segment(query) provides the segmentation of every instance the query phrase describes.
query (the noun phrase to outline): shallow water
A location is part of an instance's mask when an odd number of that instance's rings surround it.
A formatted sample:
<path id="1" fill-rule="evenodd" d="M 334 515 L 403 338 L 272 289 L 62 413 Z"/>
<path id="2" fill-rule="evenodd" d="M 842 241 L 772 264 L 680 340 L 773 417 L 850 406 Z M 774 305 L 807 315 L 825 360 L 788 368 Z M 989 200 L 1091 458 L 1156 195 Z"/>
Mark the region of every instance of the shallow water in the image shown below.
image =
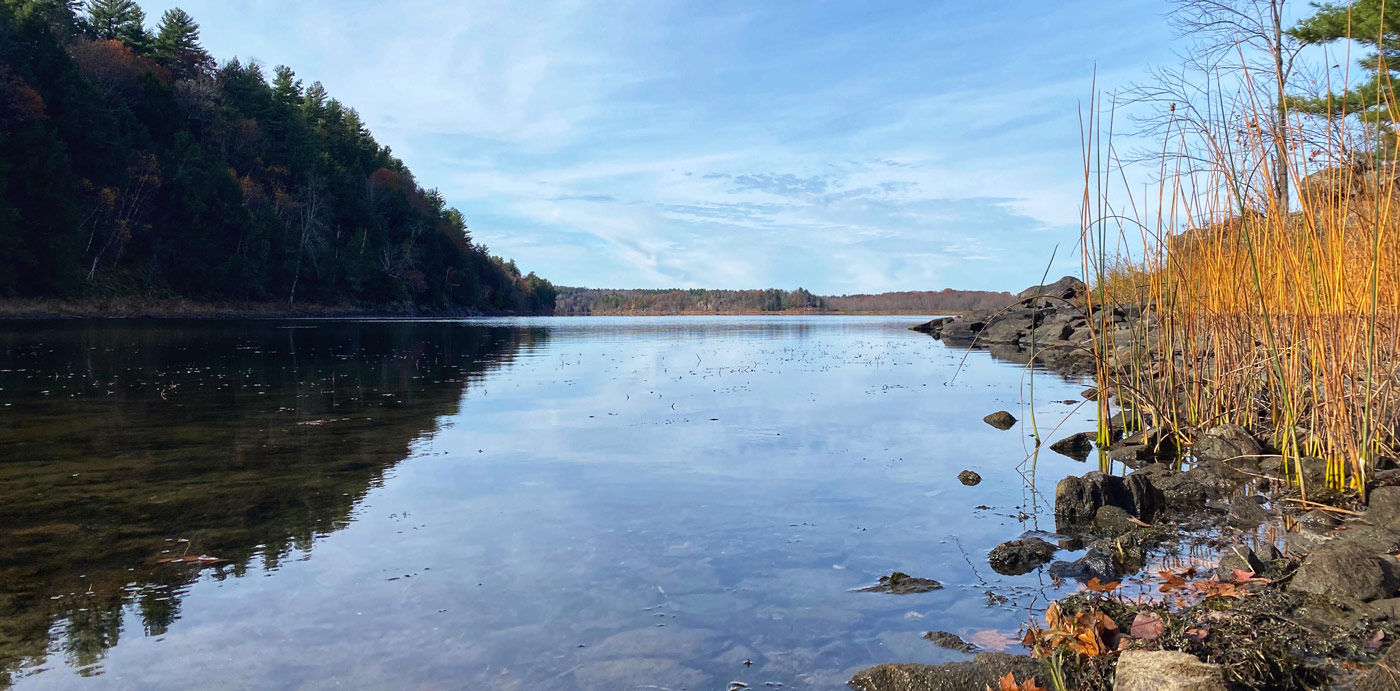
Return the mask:
<path id="1" fill-rule="evenodd" d="M 980 422 L 987 413 L 1004 408 L 1025 419 L 1026 370 L 976 352 L 965 355 L 908 329 L 919 317 L 552 318 L 455 322 L 33 322 L 0 324 L 0 684 L 22 689 L 79 688 L 710 689 L 741 680 L 753 688 L 839 689 L 857 668 L 884 662 L 942 662 L 962 657 L 919 638 L 925 630 L 949 630 L 992 647 L 1012 642 L 1032 605 L 1057 591 L 1041 573 L 1002 578 L 985 564 L 989 548 L 1032 529 L 1054 530 L 1048 500 L 1059 477 L 1091 469 L 1045 450 L 1031 463 L 1027 421 L 1004 433 Z M 1092 427 L 1092 409 L 1069 404 L 1085 384 L 1042 372 L 1034 380 L 1039 426 L 1049 440 Z M 939 592 L 902 596 L 853 592 L 895 569 L 944 582 Z M 984 476 L 981 486 L 963 487 L 955 475 L 968 467 Z M 224 560 L 214 565 L 161 562 L 200 555 Z M 988 590 L 1010 599 L 989 605 Z"/>

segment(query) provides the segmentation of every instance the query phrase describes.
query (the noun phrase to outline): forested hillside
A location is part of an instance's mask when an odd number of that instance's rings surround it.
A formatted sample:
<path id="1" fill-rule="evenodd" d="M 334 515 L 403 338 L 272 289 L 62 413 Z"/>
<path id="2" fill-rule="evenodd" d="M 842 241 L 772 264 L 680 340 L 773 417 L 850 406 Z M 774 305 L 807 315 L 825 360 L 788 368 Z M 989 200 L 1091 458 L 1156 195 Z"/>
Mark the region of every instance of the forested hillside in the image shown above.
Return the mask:
<path id="1" fill-rule="evenodd" d="M 330 96 L 320 83 L 304 84 L 291 69 L 235 60 L 220 65 L 200 46 L 198 23 L 182 10 L 169 10 L 151 27 L 134 0 L 0 0 L 0 298 L 73 298 L 127 296 L 223 301 L 405 306 L 421 309 L 546 312 L 555 304 L 553 285 L 474 244 L 462 214 L 446 205 L 440 192 L 422 187 L 403 163 L 372 137 L 354 109 Z"/>
<path id="2" fill-rule="evenodd" d="M 791 292 L 776 289 L 756 290 L 726 290 L 680 289 L 661 290 L 629 289 L 616 290 L 560 287 L 554 313 L 562 315 L 655 315 L 709 313 L 730 314 L 773 312 L 827 313 L 838 312 L 910 313 L 931 314 L 1002 308 L 1016 299 L 1013 294 L 996 292 L 943 290 L 826 297 L 814 295 L 801 287 Z"/>

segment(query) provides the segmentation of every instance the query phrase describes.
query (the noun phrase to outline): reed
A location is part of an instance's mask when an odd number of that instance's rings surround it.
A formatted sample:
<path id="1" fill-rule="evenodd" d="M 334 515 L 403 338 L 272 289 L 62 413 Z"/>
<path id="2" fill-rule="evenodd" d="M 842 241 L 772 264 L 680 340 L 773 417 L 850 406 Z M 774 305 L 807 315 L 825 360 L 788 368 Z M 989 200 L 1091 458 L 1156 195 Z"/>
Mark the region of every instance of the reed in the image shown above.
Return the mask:
<path id="1" fill-rule="evenodd" d="M 1112 392 L 1129 417 L 1138 414 L 1178 432 L 1186 444 L 1198 432 L 1222 423 L 1238 424 L 1269 435 L 1298 483 L 1304 478 L 1297 458 L 1325 458 L 1328 485 L 1361 490 L 1380 459 L 1396 457 L 1400 420 L 1400 172 L 1393 155 L 1368 153 L 1386 148 L 1337 134 L 1290 147 L 1284 160 L 1277 160 L 1270 128 L 1239 124 L 1266 121 L 1264 109 L 1246 95 L 1220 104 L 1217 127 L 1174 129 L 1162 144 L 1156 188 L 1135 196 L 1125 191 L 1127 178 L 1112 146 L 1113 104 L 1090 103 L 1084 122 L 1083 266 L 1090 289 L 1087 308 L 1091 315 L 1114 309 L 1142 310 L 1130 329 L 1095 328 L 1094 345 L 1100 390 Z M 1284 166 L 1296 195 L 1283 209 L 1270 183 L 1276 166 Z M 1107 440 L 1108 397 L 1100 396 L 1101 440 Z M 1305 115 L 1287 114 L 1290 132 L 1308 127 Z M 1193 156 L 1177 155 L 1190 146 Z M 1091 327 L 1107 323 L 1091 318 Z"/>

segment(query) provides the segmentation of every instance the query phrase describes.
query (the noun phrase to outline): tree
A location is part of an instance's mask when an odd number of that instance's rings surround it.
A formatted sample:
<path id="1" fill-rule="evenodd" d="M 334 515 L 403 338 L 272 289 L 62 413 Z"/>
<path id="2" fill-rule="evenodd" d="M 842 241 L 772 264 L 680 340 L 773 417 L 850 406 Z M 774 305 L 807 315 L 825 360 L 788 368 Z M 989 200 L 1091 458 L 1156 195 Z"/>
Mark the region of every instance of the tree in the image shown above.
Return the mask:
<path id="1" fill-rule="evenodd" d="M 103 40 L 118 40 L 140 52 L 149 48 L 150 38 L 144 26 L 145 18 L 144 12 L 134 0 L 88 0 L 86 24 L 89 33 L 95 38 Z"/>
<path id="2" fill-rule="evenodd" d="M 1232 154 L 1249 169 L 1243 179 L 1252 180 L 1255 173 L 1268 173 L 1269 203 L 1285 214 L 1289 207 L 1289 182 L 1288 149 L 1295 136 L 1290 128 L 1288 88 L 1294 78 L 1302 43 L 1283 27 L 1283 17 L 1287 0 L 1172 0 L 1173 8 L 1167 17 L 1178 35 L 1191 41 L 1179 67 L 1154 70 L 1154 82 L 1134 87 L 1132 97 L 1155 107 L 1153 113 L 1141 121 L 1144 133 L 1156 135 L 1187 134 L 1196 141 L 1184 152 L 1190 163 L 1223 161 L 1229 148 L 1220 146 L 1220 138 L 1233 131 L 1249 131 L 1258 136 L 1268 155 L 1244 162 L 1251 152 L 1235 149 Z M 1222 89 L 1237 88 L 1240 94 L 1230 108 L 1221 112 Z M 1160 150 L 1151 153 L 1149 159 L 1160 155 Z"/>
<path id="3" fill-rule="evenodd" d="M 183 76 L 188 76 L 200 71 L 207 70 L 213 66 L 213 59 L 199 42 L 200 27 L 190 15 L 180 8 L 172 8 L 164 13 L 158 26 L 156 35 L 152 44 L 154 56 Z"/>
<path id="4" fill-rule="evenodd" d="M 1307 99 L 1298 99 L 1297 107 L 1303 111 L 1333 116 L 1354 114 L 1374 128 L 1379 135 L 1377 145 L 1384 150 L 1393 149 L 1396 138 L 1395 117 L 1391 111 L 1394 96 L 1392 84 L 1400 67 L 1400 7 L 1391 7 L 1387 13 L 1385 0 L 1355 0 L 1345 4 L 1328 3 L 1315 5 L 1317 11 L 1313 16 L 1300 21 L 1289 33 L 1304 44 L 1319 45 L 1350 38 L 1373 51 L 1357 62 L 1370 77 L 1361 84 L 1342 93 Z"/>
<path id="5" fill-rule="evenodd" d="M 301 81 L 295 78 L 295 73 L 291 68 L 284 65 L 280 65 L 274 68 L 273 93 L 273 99 L 278 105 L 289 109 L 299 105 L 302 97 Z"/>

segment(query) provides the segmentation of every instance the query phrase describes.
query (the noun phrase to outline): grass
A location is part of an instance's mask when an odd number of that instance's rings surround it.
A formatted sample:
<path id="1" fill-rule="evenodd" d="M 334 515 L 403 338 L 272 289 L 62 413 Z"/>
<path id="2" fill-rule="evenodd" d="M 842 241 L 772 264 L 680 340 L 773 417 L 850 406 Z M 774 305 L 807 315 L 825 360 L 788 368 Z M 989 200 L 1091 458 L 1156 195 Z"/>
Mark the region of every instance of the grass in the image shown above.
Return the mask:
<path id="1" fill-rule="evenodd" d="M 1091 104 L 1084 126 L 1083 260 L 1091 313 L 1139 305 L 1145 313 L 1127 331 L 1096 328 L 1094 342 L 1100 389 L 1112 391 L 1129 414 L 1142 414 L 1179 432 L 1186 442 L 1194 432 L 1229 422 L 1267 433 L 1286 460 L 1310 455 L 1328 460 L 1328 485 L 1361 490 L 1381 458 L 1395 458 L 1400 414 L 1400 192 L 1396 187 L 1400 166 L 1384 157 L 1361 166 L 1318 166 L 1316 160 L 1354 161 L 1354 142 L 1335 141 L 1331 150 L 1295 148 L 1286 161 L 1274 161 L 1267 132 L 1231 128 L 1239 118 L 1225 118 L 1217 131 L 1181 133 L 1163 143 L 1158 187 L 1138 197 L 1110 195 L 1126 179 L 1112 146 L 1114 109 Z M 1286 165 L 1295 195 L 1290 207 L 1280 207 L 1271 190 L 1250 181 L 1272 179 L 1268 172 L 1272 165 Z M 1174 152 L 1190 147 L 1207 155 L 1194 157 L 1187 172 Z M 1109 418 L 1108 397 L 1101 397 L 1100 420 Z M 1247 120 L 1249 101 L 1239 102 Z"/>

